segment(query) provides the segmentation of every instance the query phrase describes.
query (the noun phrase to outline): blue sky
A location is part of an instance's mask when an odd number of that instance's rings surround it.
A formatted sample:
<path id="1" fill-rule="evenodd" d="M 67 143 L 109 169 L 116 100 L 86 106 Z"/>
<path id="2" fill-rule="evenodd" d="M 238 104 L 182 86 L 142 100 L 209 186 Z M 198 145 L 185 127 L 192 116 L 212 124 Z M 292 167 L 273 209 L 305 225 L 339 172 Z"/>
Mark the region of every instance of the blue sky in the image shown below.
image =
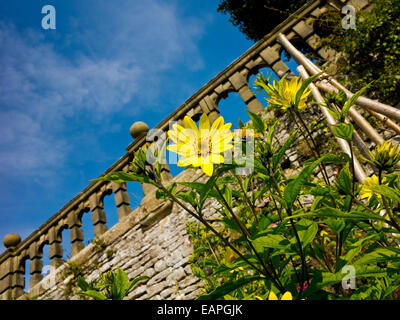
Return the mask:
<path id="1" fill-rule="evenodd" d="M 165 1 L 161 0 L 124 0 L 108 1 L 102 0 L 68 1 L 8 0 L 0 2 L 0 231 L 0 240 L 9 232 L 18 232 L 23 239 L 36 229 L 89 184 L 89 180 L 98 176 L 125 153 L 125 148 L 132 140 L 129 134 L 129 128 L 133 122 L 141 120 L 153 127 L 253 44 L 228 22 L 228 17 L 216 12 L 218 0 Z M 52 4 L 56 9 L 56 30 L 45 30 L 41 28 L 42 6 Z M 236 96 L 222 102 L 224 116 L 236 107 L 243 113 L 244 105 Z M 141 196 L 139 188 L 132 188 L 131 200 L 138 202 Z M 116 220 L 116 214 L 108 216 L 111 222 Z M 90 217 L 85 217 L 85 223 L 90 223 Z"/>

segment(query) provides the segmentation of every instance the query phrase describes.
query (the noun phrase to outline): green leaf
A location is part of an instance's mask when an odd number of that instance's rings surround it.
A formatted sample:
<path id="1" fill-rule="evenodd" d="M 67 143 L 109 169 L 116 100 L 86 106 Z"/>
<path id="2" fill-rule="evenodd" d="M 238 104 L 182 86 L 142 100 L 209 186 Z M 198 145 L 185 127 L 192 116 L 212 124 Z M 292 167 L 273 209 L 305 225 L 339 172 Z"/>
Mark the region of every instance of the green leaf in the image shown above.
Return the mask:
<path id="1" fill-rule="evenodd" d="M 269 234 L 265 236 L 261 236 L 253 240 L 252 242 L 257 252 L 263 252 L 265 248 L 282 249 L 286 249 L 290 245 L 290 241 L 283 236 L 278 234 Z"/>
<path id="2" fill-rule="evenodd" d="M 274 153 L 272 157 L 273 169 L 274 170 L 276 169 L 278 165 L 281 161 L 285 153 L 290 147 L 295 140 L 297 136 L 299 130 L 297 129 L 285 142 L 278 152 Z"/>
<path id="3" fill-rule="evenodd" d="M 326 225 L 336 233 L 338 234 L 343 230 L 345 226 L 345 222 L 343 220 L 331 219 L 327 219 L 323 221 Z"/>
<path id="4" fill-rule="evenodd" d="M 309 295 L 312 292 L 314 292 L 323 288 L 329 286 L 339 283 L 341 283 L 343 279 L 346 274 L 341 272 L 341 270 L 335 273 L 327 272 L 320 270 L 315 270 L 312 275 L 312 280 L 309 287 L 304 292 L 305 296 Z M 356 277 L 360 279 L 368 277 L 383 277 L 387 275 L 387 271 L 381 268 L 374 266 L 355 266 Z"/>
<path id="5" fill-rule="evenodd" d="M 351 264 L 354 258 L 360 253 L 362 248 L 366 242 L 380 240 L 381 236 L 380 235 L 375 233 L 375 234 L 370 235 L 362 238 L 356 242 L 348 246 L 346 254 L 342 257 L 340 257 L 339 264 L 339 268 L 341 268 L 345 265 L 347 264 Z"/>
<path id="6" fill-rule="evenodd" d="M 185 191 L 181 191 L 176 194 L 176 197 L 188 203 L 193 207 L 196 208 L 197 206 L 197 196 L 195 192 L 191 190 L 183 190 Z"/>
<path id="7" fill-rule="evenodd" d="M 220 298 L 241 287 L 257 280 L 263 279 L 258 276 L 251 276 L 249 277 L 244 277 L 237 280 L 231 281 L 224 284 L 215 289 L 214 291 L 209 294 L 206 294 L 199 297 L 198 300 L 215 300 Z"/>
<path id="8" fill-rule="evenodd" d="M 161 189 L 157 189 L 156 192 L 156 198 L 159 199 L 163 199 L 172 200 L 168 193 L 167 193 Z M 176 186 L 177 188 L 177 183 L 175 182 L 173 182 L 168 188 L 167 190 L 173 195 L 175 194 Z"/>
<path id="9" fill-rule="evenodd" d="M 107 298 L 103 293 L 93 290 L 88 290 L 86 291 L 80 292 L 80 294 L 90 297 L 96 300 L 107 300 Z"/>
<path id="10" fill-rule="evenodd" d="M 332 127 L 332 131 L 334 135 L 349 142 L 353 141 L 352 140 L 354 129 L 353 125 L 350 123 L 338 123 Z"/>
<path id="11" fill-rule="evenodd" d="M 249 114 L 250 119 L 251 118 L 253 126 L 255 130 L 262 134 L 264 134 L 265 130 L 264 123 L 260 116 L 248 110 L 245 111 Z"/>
<path id="12" fill-rule="evenodd" d="M 232 190 L 229 186 L 225 185 L 224 184 L 223 193 L 224 197 L 229 207 L 232 208 Z"/>
<path id="13" fill-rule="evenodd" d="M 239 127 L 240 129 L 244 127 L 245 126 L 241 119 L 239 117 L 238 121 Z"/>
<path id="14" fill-rule="evenodd" d="M 144 175 L 139 175 L 132 173 L 121 172 L 123 171 L 119 172 L 114 172 L 99 178 L 89 181 L 112 181 L 117 183 L 130 182 L 148 183 L 149 184 L 155 185 L 154 181 Z"/>
<path id="15" fill-rule="evenodd" d="M 272 221 L 269 217 L 265 216 L 263 216 L 260 220 L 257 226 L 258 231 L 261 232 L 265 231 L 272 222 Z"/>
<path id="16" fill-rule="evenodd" d="M 399 203 L 400 203 L 400 192 L 395 189 L 391 187 L 384 185 L 376 185 L 374 186 L 368 186 L 368 188 L 375 192 L 388 198 Z"/>
<path id="17" fill-rule="evenodd" d="M 360 96 L 368 89 L 369 85 L 367 85 L 357 92 L 348 100 L 346 102 L 343 108 L 341 113 L 342 121 L 342 123 L 347 116 L 349 110 L 355 103 Z"/>
<path id="18" fill-rule="evenodd" d="M 271 127 L 269 129 L 267 133 L 266 140 L 267 144 L 270 146 L 272 146 L 273 142 L 273 138 L 275 133 L 276 128 L 279 122 L 277 121 L 279 120 L 275 120 Z"/>
<path id="19" fill-rule="evenodd" d="M 118 268 L 115 274 L 113 283 L 111 287 L 112 297 L 113 300 L 122 300 L 124 297 L 126 292 L 129 287 L 129 280 L 128 276 L 122 269 Z"/>
<path id="20" fill-rule="evenodd" d="M 322 73 L 318 73 L 318 74 L 312 76 L 303 81 L 302 85 L 298 91 L 297 91 L 295 103 L 296 107 L 296 110 L 300 102 L 302 96 L 304 92 L 315 79 L 319 77 Z"/>
<path id="21" fill-rule="evenodd" d="M 131 281 L 125 295 L 129 293 L 129 292 L 133 287 L 134 286 L 139 282 L 150 278 L 147 276 L 140 276 Z"/>
<path id="22" fill-rule="evenodd" d="M 313 241 L 318 231 L 318 227 L 317 223 L 314 222 L 306 219 L 302 219 L 296 223 L 296 228 L 301 242 L 303 247 L 304 248 Z"/>
<path id="23" fill-rule="evenodd" d="M 176 182 L 179 184 L 193 189 L 196 190 L 200 197 L 199 196 L 198 207 L 198 208 L 200 215 L 205 201 L 209 196 L 211 196 L 215 198 L 219 198 L 219 197 L 218 193 L 214 190 L 214 184 L 218 177 L 218 175 L 212 175 L 206 183 L 194 182 Z"/>
<path id="24" fill-rule="evenodd" d="M 86 282 L 82 276 L 78 276 L 77 281 L 78 286 L 84 291 L 86 291 L 92 288 L 91 287 L 88 282 Z"/>
<path id="25" fill-rule="evenodd" d="M 335 155 L 328 154 L 321 157 L 321 158 L 315 161 L 303 169 L 296 179 L 290 181 L 285 189 L 284 194 L 284 199 L 286 202 L 288 207 L 291 207 L 295 201 L 299 193 L 301 188 L 306 182 L 314 170 L 318 166 L 323 162 L 328 163 L 337 163 L 344 162 L 343 159 Z"/>
<path id="26" fill-rule="evenodd" d="M 337 185 L 338 189 L 339 189 L 346 194 L 351 194 L 352 192 L 352 177 L 349 170 L 349 163 L 347 163 L 344 168 L 342 168 L 338 176 L 337 181 Z"/>
<path id="27" fill-rule="evenodd" d="M 357 212 L 359 211 L 344 212 L 338 209 L 333 208 L 329 207 L 325 207 L 312 212 L 294 215 L 293 214 L 292 218 L 308 217 L 317 217 L 336 218 L 340 218 L 352 220 L 375 220 L 386 221 L 385 219 L 377 214 L 376 215 L 369 212 Z M 286 220 L 291 217 L 287 217 L 283 219 Z"/>
<path id="28" fill-rule="evenodd" d="M 371 252 L 367 253 L 362 257 L 353 263 L 354 266 L 359 265 L 368 264 L 389 261 L 400 261 L 400 249 L 396 248 L 384 247 L 386 248 L 378 248 Z"/>
<path id="29" fill-rule="evenodd" d="M 226 217 L 223 217 L 221 220 L 229 229 L 237 231 L 241 231 L 240 227 L 237 224 L 233 219 L 230 219 Z"/>

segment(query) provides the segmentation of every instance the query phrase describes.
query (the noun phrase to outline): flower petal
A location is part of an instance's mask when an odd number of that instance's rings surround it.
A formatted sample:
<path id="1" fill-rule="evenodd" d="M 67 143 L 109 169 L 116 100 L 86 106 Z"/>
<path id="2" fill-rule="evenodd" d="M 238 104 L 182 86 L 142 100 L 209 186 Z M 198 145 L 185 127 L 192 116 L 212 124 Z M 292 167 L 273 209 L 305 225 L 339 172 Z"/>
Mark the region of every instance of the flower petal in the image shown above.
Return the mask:
<path id="1" fill-rule="evenodd" d="M 293 300 L 293 298 L 291 292 L 287 291 L 288 292 L 285 292 L 281 298 L 281 300 Z"/>
<path id="2" fill-rule="evenodd" d="M 268 298 L 268 300 L 279 300 L 275 293 L 271 291 L 270 292 Z"/>
<path id="3" fill-rule="evenodd" d="M 201 164 L 201 168 L 203 172 L 209 176 L 212 176 L 213 172 L 213 165 L 212 163 L 208 163 L 206 164 Z"/>
<path id="4" fill-rule="evenodd" d="M 199 124 L 199 131 L 205 130 L 209 130 L 210 128 L 210 124 L 208 116 L 204 113 L 203 113 L 200 119 Z"/>
<path id="5" fill-rule="evenodd" d="M 184 124 L 186 129 L 191 129 L 197 133 L 198 131 L 196 124 L 189 116 L 185 116 L 184 119 Z"/>

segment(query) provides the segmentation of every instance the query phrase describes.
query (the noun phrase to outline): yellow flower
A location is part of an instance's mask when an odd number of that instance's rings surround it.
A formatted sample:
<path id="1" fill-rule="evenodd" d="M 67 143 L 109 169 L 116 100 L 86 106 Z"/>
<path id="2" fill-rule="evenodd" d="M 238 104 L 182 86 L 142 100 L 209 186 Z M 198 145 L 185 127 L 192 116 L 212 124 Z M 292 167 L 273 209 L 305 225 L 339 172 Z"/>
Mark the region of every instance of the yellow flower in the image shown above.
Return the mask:
<path id="1" fill-rule="evenodd" d="M 282 110 L 286 110 L 290 108 L 296 108 L 301 110 L 306 108 L 306 100 L 311 92 L 309 89 L 304 90 L 303 94 L 302 94 L 298 105 L 296 107 L 296 96 L 302 85 L 303 81 L 295 76 L 288 82 L 284 76 L 278 83 L 275 79 L 272 85 L 268 82 L 262 77 L 258 77 L 255 82 L 256 86 L 263 88 L 270 97 L 265 99 L 276 107 L 280 107 Z"/>
<path id="2" fill-rule="evenodd" d="M 229 271 L 231 272 L 229 273 L 234 273 L 237 272 L 245 270 L 244 269 L 244 267 L 238 267 Z"/>
<path id="3" fill-rule="evenodd" d="M 366 180 L 365 178 L 361 187 L 360 194 L 362 199 L 367 199 L 367 201 L 370 201 L 371 197 L 375 194 L 374 193 L 369 187 L 370 186 L 374 186 L 379 185 L 379 180 L 378 176 L 374 175 L 371 177 L 367 177 Z M 386 180 L 386 178 L 383 178 L 382 180 L 382 184 L 385 184 Z"/>
<path id="4" fill-rule="evenodd" d="M 323 229 L 320 233 L 321 238 L 322 237 L 324 245 L 327 245 L 330 241 L 328 232 L 327 232 L 324 230 Z"/>
<path id="5" fill-rule="evenodd" d="M 181 156 L 177 164 L 178 166 L 185 167 L 191 165 L 195 167 L 200 167 L 210 177 L 213 173 L 213 164 L 219 164 L 225 162 L 222 153 L 232 148 L 232 139 L 233 133 L 230 131 L 231 123 L 225 124 L 221 115 L 211 126 L 207 115 L 203 114 L 200 119 L 198 128 L 193 120 L 189 117 L 185 115 L 184 122 L 184 127 L 177 124 L 173 125 L 172 130 L 168 130 L 168 136 L 171 141 L 175 143 L 167 146 L 168 150 L 176 153 Z"/>
<path id="6" fill-rule="evenodd" d="M 240 130 L 241 137 L 242 139 L 246 139 L 248 137 L 258 138 L 262 136 L 258 133 L 254 132 L 254 130 L 252 129 L 250 129 L 243 127 Z"/>
<path id="7" fill-rule="evenodd" d="M 280 300 L 293 300 L 292 294 L 288 291 L 286 292 L 285 292 L 282 296 Z M 270 291 L 269 295 L 268 300 L 279 300 L 275 293 L 271 291 Z"/>
<path id="8" fill-rule="evenodd" d="M 392 171 L 396 165 L 397 166 L 400 161 L 400 149 L 399 145 L 395 145 L 390 141 L 385 141 L 381 144 L 376 146 L 374 154 L 370 152 L 370 156 L 371 160 L 365 159 L 379 169 L 382 170 Z"/>

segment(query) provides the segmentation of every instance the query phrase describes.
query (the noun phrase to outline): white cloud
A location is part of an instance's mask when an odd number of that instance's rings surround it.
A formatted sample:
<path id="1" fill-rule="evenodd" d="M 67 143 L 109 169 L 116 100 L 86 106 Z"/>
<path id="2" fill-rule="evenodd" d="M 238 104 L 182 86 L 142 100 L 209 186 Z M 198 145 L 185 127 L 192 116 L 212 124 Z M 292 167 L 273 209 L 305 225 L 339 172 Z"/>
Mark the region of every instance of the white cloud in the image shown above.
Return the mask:
<path id="1" fill-rule="evenodd" d="M 126 104 L 135 100 L 136 105 L 147 105 L 161 94 L 167 71 L 179 66 L 194 69 L 202 67 L 202 61 L 197 48 L 197 42 L 202 32 L 202 22 L 194 19 L 182 18 L 174 5 L 155 0 L 139 1 L 119 1 L 118 6 L 109 1 L 85 1 L 79 16 L 71 18 L 71 34 L 61 34 L 65 39 L 65 53 L 53 44 L 47 41 L 42 32 L 30 30 L 19 30 L 14 26 L 0 21 L 0 173 L 12 172 L 28 174 L 48 174 L 54 169 L 64 165 L 68 156 L 74 152 L 74 148 L 83 148 L 88 146 L 69 146 L 67 138 L 63 136 L 64 129 L 72 122 L 76 124 L 82 123 L 82 132 L 77 134 L 85 135 L 83 125 L 88 119 L 98 124 L 109 116 L 121 112 Z M 122 112 L 132 115 L 141 111 L 129 109 Z M 99 138 L 93 135 L 93 144 Z"/>

